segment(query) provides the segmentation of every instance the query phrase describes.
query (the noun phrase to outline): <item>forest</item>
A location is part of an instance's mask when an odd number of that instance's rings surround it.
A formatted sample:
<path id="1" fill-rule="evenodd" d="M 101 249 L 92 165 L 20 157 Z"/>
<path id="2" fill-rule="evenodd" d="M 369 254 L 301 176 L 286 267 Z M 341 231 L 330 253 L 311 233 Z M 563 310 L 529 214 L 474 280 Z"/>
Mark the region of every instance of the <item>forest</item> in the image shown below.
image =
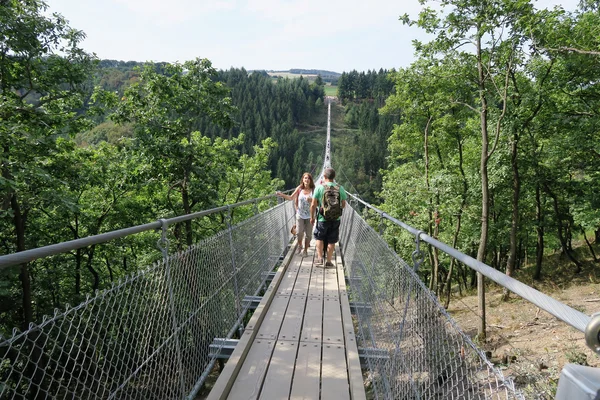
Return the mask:
<path id="1" fill-rule="evenodd" d="M 600 236 L 600 158 L 599 111 L 600 11 L 596 1 L 584 0 L 576 11 L 536 9 L 529 0 L 503 2 L 443 0 L 440 11 L 425 7 L 416 20 L 402 15 L 399 22 L 423 29 L 433 36 L 429 43 L 414 42 L 417 60 L 407 68 L 373 71 L 348 70 L 336 76 L 338 92 L 332 131 L 333 164 L 343 185 L 377 207 L 511 276 L 527 263 L 535 264 L 534 279 L 544 276 L 544 253 L 560 250 L 576 275 L 584 263 L 573 251 L 573 240 L 582 239 L 595 262 L 599 260 L 594 246 Z M 0 51 L 0 125 L 1 161 L 0 255 L 12 253 L 229 204 L 295 187 L 303 171 L 318 173 L 322 163 L 326 118 L 322 76 L 316 80 L 280 78 L 274 83 L 265 71 L 216 70 L 208 59 L 199 58 L 179 64 L 100 60 L 80 47 L 85 33 L 72 29 L 60 15 L 47 15 L 43 1 L 13 2 L 6 3 L 0 16 L 3 41 Z M 65 255 L 62 263 L 36 262 L 0 270 L 0 333 L 7 335 L 14 326 L 23 329 L 52 311 L 80 301 L 153 261 L 144 249 L 154 246 L 149 237 L 142 235 L 109 246 L 85 248 Z M 485 295 L 483 279 L 430 248 L 420 275 L 448 306 L 452 286 L 466 291 L 476 287 Z M 182 225 L 176 231 L 178 249 L 218 232 L 224 221 L 213 220 L 201 231 Z M 400 255 L 410 258 L 414 240 L 390 226 L 384 232 L 387 241 Z"/>

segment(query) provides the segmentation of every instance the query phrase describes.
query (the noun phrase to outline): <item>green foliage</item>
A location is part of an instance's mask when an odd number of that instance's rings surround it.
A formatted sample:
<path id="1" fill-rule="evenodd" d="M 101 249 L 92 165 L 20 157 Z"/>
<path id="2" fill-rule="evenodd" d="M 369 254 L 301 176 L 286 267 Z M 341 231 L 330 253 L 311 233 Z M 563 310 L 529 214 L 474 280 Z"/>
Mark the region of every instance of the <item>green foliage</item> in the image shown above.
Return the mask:
<path id="1" fill-rule="evenodd" d="M 489 245 L 484 261 L 503 271 L 510 256 L 516 258 L 516 264 L 524 262 L 525 254 L 535 254 L 538 240 L 542 236 L 546 248 L 568 251 L 575 233 L 582 230 L 600 232 L 600 221 L 597 214 L 598 150 L 598 69 L 593 67 L 597 62 L 597 7 L 584 2 L 574 14 L 561 9 L 535 11 L 529 1 L 507 2 L 481 2 L 443 1 L 442 5 L 454 7 L 444 14 L 425 8 L 416 21 L 402 16 L 403 22 L 421 27 L 436 36 L 430 43 L 414 43 L 420 58 L 409 67 L 391 74 L 396 89 L 381 111 L 385 114 L 400 114 L 402 122 L 395 126 L 389 141 L 389 169 L 385 171 L 382 195 L 385 199 L 384 210 L 414 226 L 436 232 L 441 241 L 452 243 L 469 255 L 477 245 L 481 228 L 481 159 L 483 140 L 489 145 L 485 159 L 488 168 L 489 210 Z M 462 47 L 481 40 L 480 52 L 463 52 Z M 491 134 L 486 140 L 481 134 L 484 123 Z M 516 251 L 511 254 L 509 245 L 514 237 Z M 480 76 L 477 66 L 480 61 L 485 73 Z M 515 211 L 517 228 L 511 233 Z M 349 114 L 348 121 L 353 123 L 355 114 Z M 572 255 L 572 262 L 579 268 L 577 259 Z M 487 113 L 487 119 L 481 119 L 483 110 Z"/>
<path id="2" fill-rule="evenodd" d="M 52 172 L 51 165 L 61 151 L 63 141 L 58 139 L 69 137 L 89 124 L 84 115 L 79 114 L 90 91 L 88 80 L 95 63 L 95 58 L 78 47 L 79 43 L 84 37 L 83 33 L 70 28 L 64 18 L 57 14 L 47 15 L 45 3 L 35 0 L 25 2 L 9 0 L 4 2 L 0 8 L 0 24 L 3 39 L 0 48 L 0 152 L 0 193 L 2 193 L 0 219 L 0 235 L 3 239 L 1 253 L 5 254 L 36 247 L 42 243 L 47 228 L 32 216 L 46 203 L 54 200 L 54 191 L 63 184 Z M 20 281 L 14 280 L 0 289 L 0 296 L 6 298 L 13 307 L 1 316 L 2 322 L 13 322 L 17 325 L 25 326 L 34 319 L 34 310 L 32 282 L 28 265 L 21 265 L 20 270 Z M 13 269 L 5 277 L 15 278 Z M 21 301 L 18 307 L 15 303 L 19 296 Z"/>
<path id="3" fill-rule="evenodd" d="M 380 106 L 385 100 L 385 98 L 393 91 L 393 83 L 388 78 L 388 72 L 395 72 L 381 69 L 378 72 L 369 70 L 365 73 L 364 71 L 359 73 L 355 70 L 347 73 L 343 72 L 337 83 L 338 91 L 337 95 L 340 100 L 344 104 L 350 101 L 356 100 L 373 99 Z"/>

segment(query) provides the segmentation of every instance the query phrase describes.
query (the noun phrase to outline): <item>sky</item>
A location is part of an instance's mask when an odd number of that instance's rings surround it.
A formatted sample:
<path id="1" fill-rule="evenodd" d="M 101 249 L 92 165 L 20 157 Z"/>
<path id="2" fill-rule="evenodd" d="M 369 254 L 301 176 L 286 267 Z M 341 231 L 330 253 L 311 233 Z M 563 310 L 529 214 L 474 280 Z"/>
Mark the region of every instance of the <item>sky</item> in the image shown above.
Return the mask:
<path id="1" fill-rule="evenodd" d="M 408 67 L 414 59 L 412 39 L 427 41 L 427 35 L 417 27 L 404 26 L 397 18 L 406 13 L 415 19 L 422 7 L 417 0 L 126 0 L 46 0 L 50 12 L 58 12 L 68 20 L 71 27 L 85 32 L 86 36 L 80 47 L 102 59 L 145 62 L 150 61 L 182 62 L 198 58 L 208 58 L 217 69 L 239 68 L 282 71 L 294 68 L 325 70 L 339 72 L 354 70 L 361 71 Z M 536 8 L 551 8 L 559 4 L 567 10 L 575 10 L 578 0 L 537 0 Z"/>

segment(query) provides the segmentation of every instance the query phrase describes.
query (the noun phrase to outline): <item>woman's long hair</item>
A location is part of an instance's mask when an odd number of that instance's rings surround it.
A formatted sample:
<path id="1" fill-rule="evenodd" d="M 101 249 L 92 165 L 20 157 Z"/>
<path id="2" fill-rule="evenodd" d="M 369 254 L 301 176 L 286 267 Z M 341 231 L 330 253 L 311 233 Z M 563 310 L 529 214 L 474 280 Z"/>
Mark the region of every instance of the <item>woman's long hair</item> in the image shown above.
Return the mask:
<path id="1" fill-rule="evenodd" d="M 303 189 L 308 189 L 312 191 L 315 189 L 315 184 L 313 178 L 311 174 L 307 172 L 304 172 L 300 180 L 300 185 L 302 188 Z M 305 187 L 304 182 L 304 177 L 308 175 L 310 182 L 308 186 L 310 186 L 307 188 Z"/>

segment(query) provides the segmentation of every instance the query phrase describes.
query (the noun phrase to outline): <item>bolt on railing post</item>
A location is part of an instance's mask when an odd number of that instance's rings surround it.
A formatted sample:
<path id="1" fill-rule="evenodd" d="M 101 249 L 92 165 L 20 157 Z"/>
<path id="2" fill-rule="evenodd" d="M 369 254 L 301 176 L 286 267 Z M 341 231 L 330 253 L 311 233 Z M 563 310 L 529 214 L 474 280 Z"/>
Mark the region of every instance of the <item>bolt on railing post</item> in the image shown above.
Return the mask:
<path id="1" fill-rule="evenodd" d="M 238 318 L 241 316 L 241 312 L 240 295 L 238 285 L 237 267 L 236 264 L 235 251 L 234 253 L 235 247 L 233 241 L 232 230 L 233 230 L 231 222 L 232 222 L 232 219 L 230 207 L 228 205 L 227 209 L 227 213 L 225 218 L 227 227 L 230 248 L 232 269 L 232 275 L 234 287 L 235 306 L 236 308 Z M 239 324 L 238 331 L 241 337 L 244 328 L 242 323 Z"/>
<path id="2" fill-rule="evenodd" d="M 173 288 L 173 284 L 171 274 L 171 266 L 169 262 L 168 251 L 168 242 L 167 235 L 168 223 L 166 219 L 160 219 L 161 227 L 162 228 L 161 237 L 158 242 L 158 246 L 162 254 L 165 267 L 166 279 L 168 287 L 170 312 L 171 312 L 171 318 L 173 333 L 175 340 L 177 358 L 180 371 L 179 375 L 180 379 L 180 383 L 181 397 L 183 397 L 185 393 L 185 387 L 183 366 L 180 341 L 178 330 L 178 324 L 175 309 Z"/>

